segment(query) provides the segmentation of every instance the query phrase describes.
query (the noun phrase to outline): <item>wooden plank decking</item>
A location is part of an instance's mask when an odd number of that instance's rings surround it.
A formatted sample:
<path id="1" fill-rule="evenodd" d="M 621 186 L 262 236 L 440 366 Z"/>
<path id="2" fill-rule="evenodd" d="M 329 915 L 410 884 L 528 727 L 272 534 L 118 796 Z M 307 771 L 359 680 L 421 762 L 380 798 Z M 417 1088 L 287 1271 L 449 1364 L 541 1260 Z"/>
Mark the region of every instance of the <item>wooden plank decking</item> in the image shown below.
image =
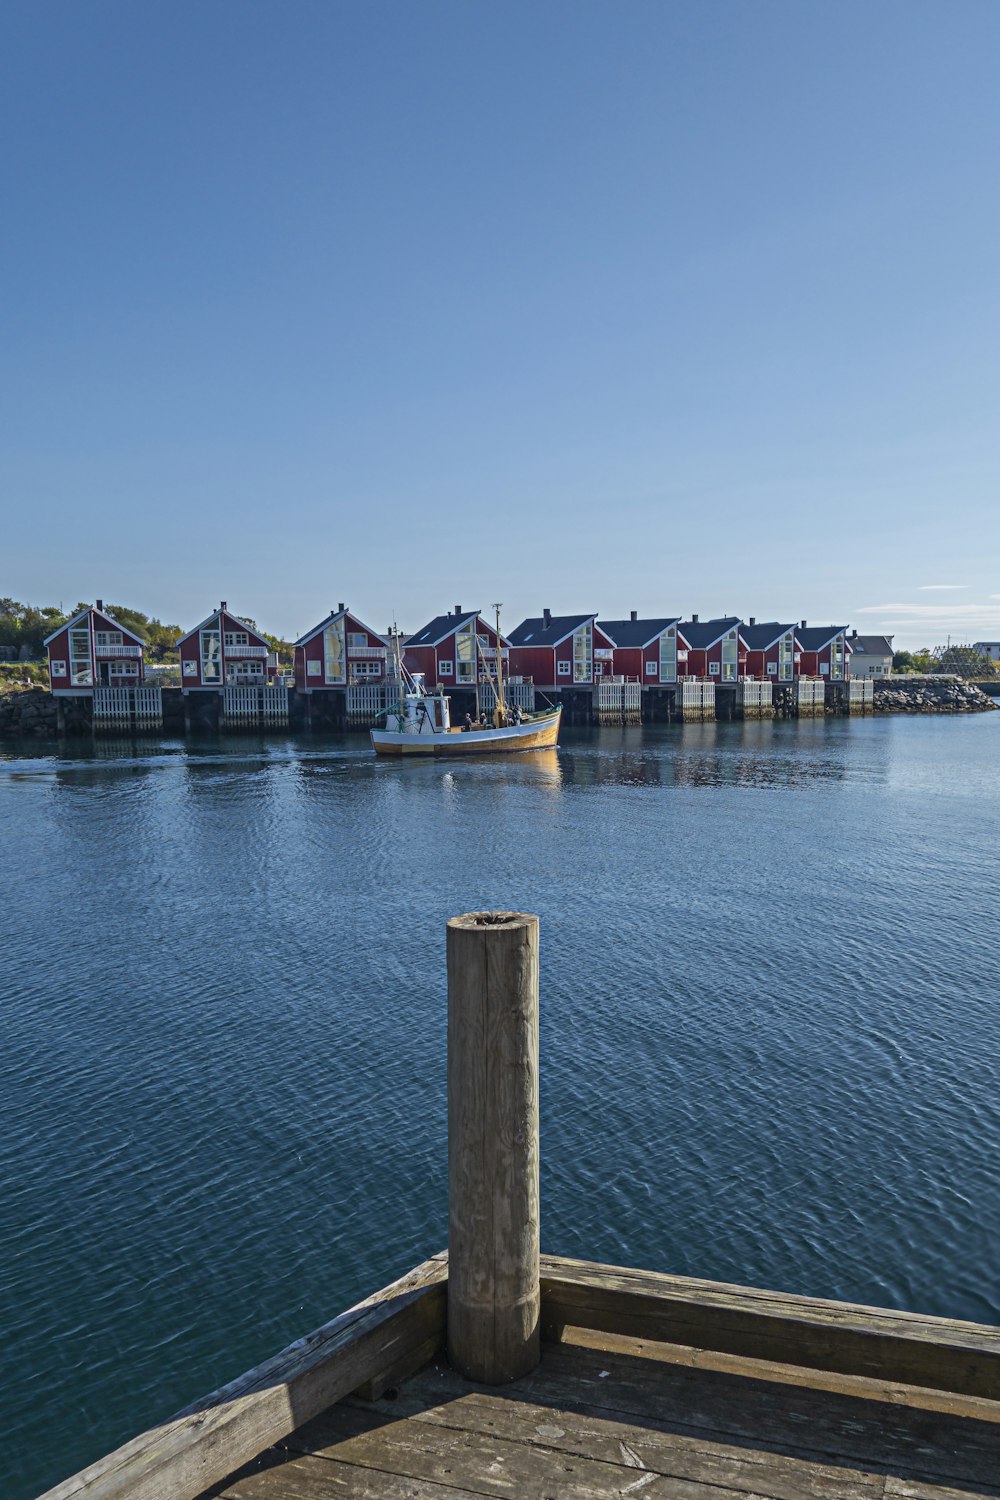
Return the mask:
<path id="1" fill-rule="evenodd" d="M 606 1500 L 634 1496 L 647 1500 L 944 1500 L 1000 1497 L 1000 1402 L 658 1343 L 574 1329 L 562 1344 L 546 1344 L 539 1368 L 500 1390 L 470 1384 L 437 1361 L 374 1403 L 351 1398 L 336 1404 L 206 1494 L 217 1500 L 459 1500 L 470 1496 L 523 1497 L 527 1500 Z"/>

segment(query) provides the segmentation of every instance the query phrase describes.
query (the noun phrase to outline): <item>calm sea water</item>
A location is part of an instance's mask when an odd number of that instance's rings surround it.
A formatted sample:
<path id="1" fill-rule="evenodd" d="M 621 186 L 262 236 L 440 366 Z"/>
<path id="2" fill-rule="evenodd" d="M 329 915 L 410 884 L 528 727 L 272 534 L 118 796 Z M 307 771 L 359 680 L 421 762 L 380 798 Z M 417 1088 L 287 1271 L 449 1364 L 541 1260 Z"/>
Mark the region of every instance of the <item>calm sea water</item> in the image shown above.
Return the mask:
<path id="1" fill-rule="evenodd" d="M 377 764 L 361 738 L 7 748 L 0 753 L 2 1226 L 0 1260 L 5 1497 L 27 1497 L 252 1364 L 443 1246 L 446 1236 L 444 919 L 483 905 L 538 911 L 542 920 L 543 1247 L 553 1252 L 1000 1323 L 1000 959 L 997 854 L 1000 823 L 1000 714 L 984 716 L 715 725 L 567 733 L 560 752 L 479 764 Z"/>

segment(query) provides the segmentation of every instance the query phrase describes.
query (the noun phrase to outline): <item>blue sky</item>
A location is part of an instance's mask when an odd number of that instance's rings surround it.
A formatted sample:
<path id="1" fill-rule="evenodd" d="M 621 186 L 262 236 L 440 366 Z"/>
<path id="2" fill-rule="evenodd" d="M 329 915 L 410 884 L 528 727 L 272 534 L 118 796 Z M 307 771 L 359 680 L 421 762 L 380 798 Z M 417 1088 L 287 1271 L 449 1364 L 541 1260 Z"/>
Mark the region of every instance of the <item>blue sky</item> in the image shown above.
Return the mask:
<path id="1" fill-rule="evenodd" d="M 901 645 L 1000 636 L 1000 252 L 1000 7 L 994 0 L 680 3 L 435 3 L 227 0 L 6 0 L 0 15 L 2 337 L 0 341 L 0 593 L 41 603 L 103 596 L 191 626 L 221 597 L 276 632 L 301 633 L 343 599 L 374 625 L 414 628 L 442 608 L 504 602 L 507 624 L 539 609 L 741 614 L 894 629 Z"/>

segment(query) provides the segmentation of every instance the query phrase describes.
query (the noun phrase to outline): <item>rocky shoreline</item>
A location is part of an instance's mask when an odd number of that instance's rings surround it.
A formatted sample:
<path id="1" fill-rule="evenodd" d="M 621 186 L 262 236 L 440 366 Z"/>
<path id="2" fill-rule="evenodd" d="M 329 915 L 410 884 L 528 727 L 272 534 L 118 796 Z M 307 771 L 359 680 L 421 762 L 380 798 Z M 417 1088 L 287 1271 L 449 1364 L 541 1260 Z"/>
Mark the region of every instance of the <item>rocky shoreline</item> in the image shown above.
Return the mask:
<path id="1" fill-rule="evenodd" d="M 874 691 L 874 712 L 879 713 L 957 713 L 991 711 L 1000 705 L 977 685 L 955 677 L 902 675 L 873 681 Z"/>

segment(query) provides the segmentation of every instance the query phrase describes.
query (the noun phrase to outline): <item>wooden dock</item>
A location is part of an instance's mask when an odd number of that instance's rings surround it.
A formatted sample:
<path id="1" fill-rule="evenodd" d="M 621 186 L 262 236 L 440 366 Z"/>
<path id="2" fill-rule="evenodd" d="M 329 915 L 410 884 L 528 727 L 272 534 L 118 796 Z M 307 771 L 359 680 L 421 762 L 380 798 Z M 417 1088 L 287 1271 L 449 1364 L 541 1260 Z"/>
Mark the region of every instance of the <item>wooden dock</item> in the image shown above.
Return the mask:
<path id="1" fill-rule="evenodd" d="M 1000 1328 L 540 1255 L 538 1182 L 538 919 L 518 913 L 472 913 L 448 922 L 449 1032 L 449 1254 L 439 1254 L 258 1367 L 48 1492 L 47 1500 L 427 1500 L 522 1496 L 532 1500 L 599 1500 L 635 1496 L 677 1500 L 967 1500 L 1000 1496 Z"/>

